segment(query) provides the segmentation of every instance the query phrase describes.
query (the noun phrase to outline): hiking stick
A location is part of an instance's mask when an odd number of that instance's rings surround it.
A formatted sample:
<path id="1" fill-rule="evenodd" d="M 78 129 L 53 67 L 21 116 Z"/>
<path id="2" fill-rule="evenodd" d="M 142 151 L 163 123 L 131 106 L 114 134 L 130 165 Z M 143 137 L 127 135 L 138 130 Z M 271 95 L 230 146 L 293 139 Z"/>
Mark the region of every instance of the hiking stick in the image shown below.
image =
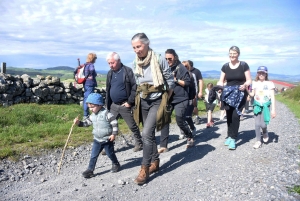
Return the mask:
<path id="1" fill-rule="evenodd" d="M 75 124 L 74 122 L 72 125 L 67 139 L 63 150 L 59 164 L 58 171 L 58 175 L 60 173 L 60 169 L 62 164 L 62 160 L 64 156 L 65 150 L 66 148 L 71 134 L 74 126 Z M 79 115 L 76 117 L 79 118 Z"/>

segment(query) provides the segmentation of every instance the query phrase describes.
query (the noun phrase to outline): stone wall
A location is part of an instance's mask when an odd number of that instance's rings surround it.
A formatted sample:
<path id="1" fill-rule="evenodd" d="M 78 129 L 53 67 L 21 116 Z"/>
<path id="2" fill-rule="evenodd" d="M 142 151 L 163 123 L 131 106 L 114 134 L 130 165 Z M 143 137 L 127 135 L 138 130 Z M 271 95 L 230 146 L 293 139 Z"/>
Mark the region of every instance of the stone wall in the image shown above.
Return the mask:
<path id="1" fill-rule="evenodd" d="M 46 77 L 38 75 L 34 78 L 32 78 L 26 74 L 13 76 L 9 74 L 0 73 L 0 105 L 5 106 L 22 103 L 30 103 L 53 104 L 65 104 L 76 103 L 81 104 L 83 100 L 83 94 L 84 92 L 82 84 L 77 84 L 73 82 L 60 82 L 60 78 L 49 76 Z M 104 88 L 96 88 L 95 92 L 101 93 L 104 99 L 106 93 Z"/>

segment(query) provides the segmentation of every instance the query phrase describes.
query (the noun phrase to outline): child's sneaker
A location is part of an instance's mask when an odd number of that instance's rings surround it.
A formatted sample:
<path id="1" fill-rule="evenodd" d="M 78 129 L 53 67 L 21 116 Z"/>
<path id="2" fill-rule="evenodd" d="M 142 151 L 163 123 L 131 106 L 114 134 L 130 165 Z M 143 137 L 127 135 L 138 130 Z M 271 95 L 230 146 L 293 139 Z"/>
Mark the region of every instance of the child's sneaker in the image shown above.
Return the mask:
<path id="1" fill-rule="evenodd" d="M 118 172 L 120 168 L 120 164 L 118 163 L 114 164 L 112 164 L 112 167 L 110 172 L 114 173 Z"/>
<path id="2" fill-rule="evenodd" d="M 209 124 L 208 122 L 206 125 L 206 128 L 210 128 L 211 126 L 210 122 Z"/>
<path id="3" fill-rule="evenodd" d="M 241 115 L 240 117 L 240 121 L 243 121 L 244 119 L 244 115 Z"/>
<path id="4" fill-rule="evenodd" d="M 229 150 L 235 150 L 236 148 L 236 144 L 234 139 L 231 139 L 231 140 L 228 146 Z"/>
<path id="5" fill-rule="evenodd" d="M 263 134 L 263 142 L 267 143 L 269 139 L 268 132 L 267 132 Z"/>
<path id="6" fill-rule="evenodd" d="M 230 137 L 228 137 L 225 142 L 224 145 L 227 146 L 231 143 L 229 142 L 233 139 Z"/>
<path id="7" fill-rule="evenodd" d="M 86 178 L 90 178 L 94 176 L 93 171 L 89 169 L 88 169 L 82 173 L 83 177 Z"/>
<path id="8" fill-rule="evenodd" d="M 200 122 L 201 120 L 202 119 L 198 116 L 197 116 L 194 121 L 195 124 L 198 125 L 202 122 Z"/>
<path id="9" fill-rule="evenodd" d="M 253 146 L 253 148 L 257 149 L 261 147 L 262 145 L 261 141 L 259 141 L 255 142 L 255 144 Z"/>
<path id="10" fill-rule="evenodd" d="M 187 148 L 189 148 L 193 146 L 194 145 L 194 141 L 193 138 L 189 138 L 191 139 L 187 139 Z"/>

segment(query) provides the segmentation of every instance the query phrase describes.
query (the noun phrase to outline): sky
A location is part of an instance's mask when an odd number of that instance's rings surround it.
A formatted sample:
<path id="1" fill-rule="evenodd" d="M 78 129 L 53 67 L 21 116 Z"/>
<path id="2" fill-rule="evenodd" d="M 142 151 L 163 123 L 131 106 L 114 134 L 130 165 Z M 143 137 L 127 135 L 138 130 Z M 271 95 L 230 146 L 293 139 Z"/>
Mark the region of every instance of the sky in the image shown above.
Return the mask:
<path id="1" fill-rule="evenodd" d="M 89 52 L 97 53 L 96 70 L 110 70 L 105 58 L 109 52 L 118 52 L 123 64 L 131 67 L 135 54 L 131 45 L 131 37 L 137 33 L 143 32 L 148 36 L 151 48 L 163 56 L 166 49 L 173 49 L 177 52 L 180 60 L 192 60 L 197 68 L 202 71 L 216 70 L 220 71 L 223 64 L 229 61 L 228 52 L 230 47 L 234 45 L 239 47 L 241 52 L 239 60 L 247 62 L 250 67 L 251 72 L 255 72 L 258 66 L 263 65 L 268 67 L 270 73 L 289 75 L 300 74 L 300 0 L 294 0 L 194 0 L 114 0 L 9 0 L 0 0 L 0 62 L 6 62 L 6 67 L 16 67 L 42 69 L 50 67 L 61 66 L 77 67 L 77 57 L 84 63 Z"/>

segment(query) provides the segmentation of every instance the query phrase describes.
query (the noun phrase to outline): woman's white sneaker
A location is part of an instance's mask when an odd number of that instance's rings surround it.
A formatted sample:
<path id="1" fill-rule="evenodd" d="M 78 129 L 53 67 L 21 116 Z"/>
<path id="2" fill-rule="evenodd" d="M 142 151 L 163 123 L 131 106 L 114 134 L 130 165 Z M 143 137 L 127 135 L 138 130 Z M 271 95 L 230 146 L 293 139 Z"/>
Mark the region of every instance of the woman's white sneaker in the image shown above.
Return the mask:
<path id="1" fill-rule="evenodd" d="M 263 134 L 263 142 L 267 143 L 269 139 L 268 132 L 267 132 Z"/>
<path id="2" fill-rule="evenodd" d="M 261 141 L 257 141 L 253 146 L 253 148 L 257 149 L 261 147 L 262 145 Z"/>

